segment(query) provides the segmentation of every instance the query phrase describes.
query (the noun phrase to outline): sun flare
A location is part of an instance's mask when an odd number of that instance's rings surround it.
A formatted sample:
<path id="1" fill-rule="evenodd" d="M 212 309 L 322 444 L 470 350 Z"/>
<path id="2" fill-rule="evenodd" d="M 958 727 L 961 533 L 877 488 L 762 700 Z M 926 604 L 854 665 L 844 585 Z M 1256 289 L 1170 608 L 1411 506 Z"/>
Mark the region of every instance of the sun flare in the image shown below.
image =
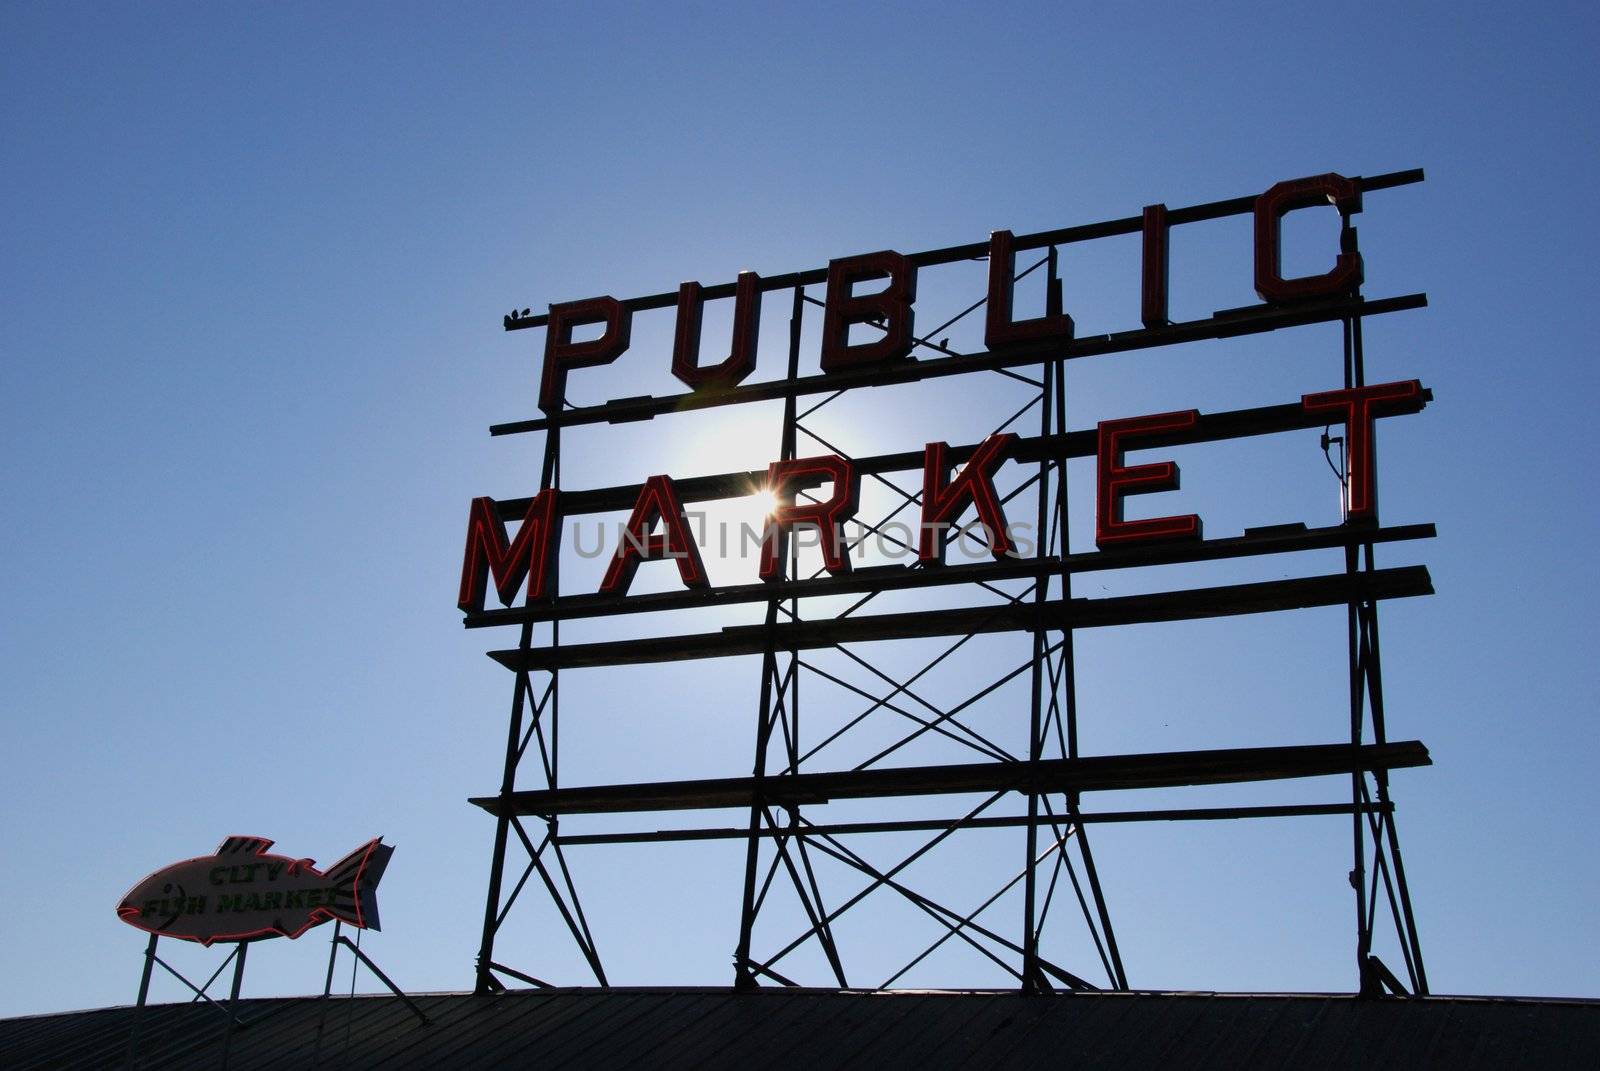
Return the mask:
<path id="1" fill-rule="evenodd" d="M 778 500 L 776 494 L 768 488 L 763 488 L 756 491 L 750 496 L 750 500 L 760 511 L 763 517 L 769 517 L 778 509 Z"/>

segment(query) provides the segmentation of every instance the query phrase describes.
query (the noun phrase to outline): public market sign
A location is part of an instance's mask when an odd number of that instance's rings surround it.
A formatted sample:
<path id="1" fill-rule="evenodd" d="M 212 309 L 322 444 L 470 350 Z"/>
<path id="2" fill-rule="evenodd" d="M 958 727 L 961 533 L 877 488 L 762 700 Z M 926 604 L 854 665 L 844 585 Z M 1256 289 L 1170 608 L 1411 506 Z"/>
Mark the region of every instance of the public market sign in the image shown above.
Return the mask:
<path id="1" fill-rule="evenodd" d="M 1169 213 L 1164 205 L 1151 205 L 1135 220 L 1022 237 L 997 230 L 986 244 L 911 255 L 882 251 L 832 260 L 827 269 L 819 376 L 741 387 L 755 369 L 762 291 L 805 283 L 807 272 L 764 279 L 752 271 L 716 288 L 687 281 L 678 290 L 671 372 L 690 392 L 674 399 L 625 399 L 586 409 L 566 408 L 567 379 L 578 370 L 613 363 L 629 349 L 633 310 L 667 307 L 661 296 L 622 301 L 609 295 L 551 305 L 548 314 L 506 316 L 506 328 L 547 327 L 538 404 L 547 416 L 495 431 L 556 429 L 570 423 L 645 419 L 660 412 L 1039 362 L 1055 355 L 1116 351 L 1338 317 L 1327 310 L 1356 299 L 1364 269 L 1350 217 L 1361 210 L 1362 180 L 1326 173 L 1276 184 L 1242 208 L 1229 202 Z M 1173 446 L 1233 435 L 1250 419 L 1266 422 L 1243 433 L 1343 424 L 1347 455 L 1346 522 L 1371 523 L 1376 517 L 1373 441 L 1375 418 L 1420 411 L 1430 397 L 1417 380 L 1314 391 L 1268 411 L 1204 415 L 1193 409 L 1100 421 L 1091 452 L 1097 461 L 1095 545 L 1104 549 L 1201 540 L 1202 517 L 1192 514 L 1125 520 L 1127 497 L 1176 490 L 1180 471 L 1173 460 L 1126 464 L 1127 450 Z M 1017 251 L 1065 240 L 1134 231 L 1142 234 L 1141 330 L 1075 341 L 1074 322 L 1053 290 L 1043 316 L 1018 320 L 1012 313 Z M 1020 557 L 992 477 L 1001 464 L 1071 456 L 1070 435 L 1043 442 L 1002 433 L 977 444 L 927 443 L 920 454 L 874 470 L 921 467 L 923 480 L 914 566 L 932 574 L 945 565 L 948 536 L 960 517 L 972 510 L 994 558 Z M 470 623 L 488 623 L 483 606 L 490 583 L 507 608 L 524 592 L 528 605 L 555 597 L 549 580 L 568 501 L 549 485 L 533 498 L 512 503 L 477 497 L 469 510 L 458 603 Z M 1253 214 L 1254 287 L 1264 302 L 1252 321 L 1173 324 L 1168 317 L 1168 234 L 1172 226 L 1242 211 Z M 862 461 L 824 454 L 772 462 L 761 487 L 773 497 L 756 574 L 762 582 L 782 582 L 788 537 L 797 529 L 818 533 L 825 570 L 835 578 L 851 570 L 845 527 L 858 508 Z M 652 475 L 630 495 L 631 512 L 594 599 L 621 604 L 641 563 L 672 560 L 685 589 L 706 589 L 709 581 L 673 476 Z M 985 353 L 915 361 L 917 266 L 987 255 Z M 1280 244 L 1283 217 L 1291 211 L 1321 205 L 1336 207 L 1344 222 L 1331 269 L 1319 275 L 1284 278 Z M 707 297 L 735 299 L 729 356 L 702 364 L 701 319 Z M 850 328 L 865 323 L 881 329 L 882 337 L 851 343 Z M 574 342 L 574 329 L 599 324 L 600 337 Z M 831 493 L 797 502 L 798 493 L 831 484 Z M 875 280 L 882 289 L 857 295 L 855 285 Z M 522 521 L 514 538 L 507 536 L 506 520 Z"/>

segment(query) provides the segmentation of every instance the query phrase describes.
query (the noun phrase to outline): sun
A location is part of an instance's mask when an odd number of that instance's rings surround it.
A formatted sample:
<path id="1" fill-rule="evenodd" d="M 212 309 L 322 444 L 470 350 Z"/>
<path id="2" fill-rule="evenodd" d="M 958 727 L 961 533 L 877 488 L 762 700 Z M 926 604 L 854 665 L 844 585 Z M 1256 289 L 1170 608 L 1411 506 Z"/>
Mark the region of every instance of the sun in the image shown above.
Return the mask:
<path id="1" fill-rule="evenodd" d="M 762 517 L 769 517 L 776 512 L 779 504 L 776 494 L 769 488 L 761 488 L 749 496 L 749 501 L 760 510 Z"/>

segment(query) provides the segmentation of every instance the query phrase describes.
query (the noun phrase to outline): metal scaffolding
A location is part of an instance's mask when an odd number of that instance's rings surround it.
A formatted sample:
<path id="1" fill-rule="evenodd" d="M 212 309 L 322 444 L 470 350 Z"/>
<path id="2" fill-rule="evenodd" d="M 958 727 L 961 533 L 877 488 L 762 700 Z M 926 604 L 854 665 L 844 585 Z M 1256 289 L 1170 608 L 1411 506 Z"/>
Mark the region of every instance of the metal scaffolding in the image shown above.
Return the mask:
<path id="1" fill-rule="evenodd" d="M 600 986 L 610 984 L 565 849 L 580 845 L 739 838 L 746 846 L 732 979 L 735 986 L 796 985 L 784 961 L 803 946 L 820 951 L 832 985 L 887 989 L 952 939 L 968 946 L 1028 991 L 1130 988 L 1089 831 L 1101 823 L 1348 815 L 1351 822 L 1358 992 L 1424 995 L 1429 992 L 1397 835 L 1388 771 L 1429 762 L 1421 743 L 1387 738 L 1377 620 L 1380 600 L 1432 593 L 1425 567 L 1378 568 L 1376 545 L 1434 536 L 1432 524 L 1384 527 L 1374 519 L 1320 528 L 1281 526 L 1236 537 L 1073 552 L 1068 543 L 1068 460 L 1096 454 L 1095 430 L 1068 428 L 1066 372 L 1073 358 L 1317 323 L 1342 323 L 1344 386 L 1363 387 L 1362 318 L 1425 305 L 1422 294 L 1368 301 L 1357 292 L 1332 300 L 1231 310 L 1205 319 L 992 353 L 958 354 L 937 339 L 984 304 L 982 298 L 914 342 L 929 359 L 823 376 L 800 375 L 801 340 L 819 272 L 763 279 L 763 287 L 792 295 L 785 377 L 715 394 L 627 399 L 498 426 L 495 433 L 544 432 L 540 491 L 561 488 L 561 435 L 566 427 L 746 401 L 782 399 L 781 460 L 817 448 L 843 457 L 893 496 L 893 511 L 861 526 L 861 536 L 893 541 L 891 521 L 922 506 L 921 452 L 855 458 L 823 437 L 812 418 L 852 390 L 966 372 L 1006 376 L 1029 387 L 1028 402 L 993 428 L 1018 434 L 1010 454 L 1028 473 L 1002 500 L 1031 510 L 1037 538 L 1032 556 L 919 569 L 899 567 L 802 576 L 794 546 L 777 581 L 626 596 L 560 594 L 559 575 L 549 577 L 551 597 L 523 606 L 468 613 L 468 627 L 520 625 L 517 647 L 491 653 L 515 679 L 499 792 L 471 801 L 495 815 L 496 829 L 477 969 L 478 992 L 548 983 L 497 958 L 496 935 L 531 882 L 543 887 Z M 1348 610 L 1349 738 L 1325 744 L 1122 755 L 1081 754 L 1074 638 L 1080 629 L 1340 605 Z M 761 669 L 750 776 L 622 785 L 567 785 L 560 769 L 561 674 L 568 669 L 759 654 Z M 1098 598 L 1074 593 L 1079 573 L 1342 547 L 1344 571 L 1322 576 Z M 1020 827 L 1026 844 L 1016 870 L 996 877 L 993 894 L 971 906 L 948 905 L 907 879 L 906 869 L 960 831 Z M 1350 777 L 1349 802 L 1104 811 L 1084 810 L 1085 793 L 1331 776 Z M 892 893 L 938 926 L 938 936 L 880 982 L 854 978 L 835 924 L 879 890 Z M 737 604 L 765 605 L 763 623 L 688 634 L 563 645 L 562 621 Z M 926 677 L 973 638 L 1000 632 L 1028 637 L 1030 654 L 953 696 L 923 686 Z M 635 814 L 738 807 L 743 824 L 565 835 L 560 819 L 573 814 Z M 1183 443 L 1324 426 L 1325 419 L 1296 404 L 1202 415 Z M 1017 246 L 1040 254 L 1017 278 L 1044 271 L 1047 314 L 1060 314 L 1059 246 L 1138 229 L 1136 218 L 1017 238 Z M 1019 680 L 1029 687 L 1027 753 L 1014 755 L 965 716 L 986 697 Z M 831 801 L 948 796 L 977 799 L 952 817 L 832 821 L 817 813 Z M 816 744 L 803 734 L 801 687 L 817 681 L 855 696 L 864 708 Z M 817 752 L 865 723 L 903 722 L 904 734 L 848 769 L 818 767 Z M 861 613 L 887 592 L 955 585 L 998 602 L 905 613 Z M 1063 913 L 1080 917 L 1098 962 L 1090 966 L 1056 963 L 1042 951 L 1048 923 Z M 764 940 L 757 925 L 779 886 L 791 888 L 808 924 L 789 939 Z M 734 472 L 676 481 L 683 502 L 747 494 L 766 474 Z M 884 761 L 930 733 L 972 752 L 973 762 L 921 766 L 890 765 Z M 626 509 L 638 488 L 561 489 L 566 515 Z M 886 669 L 858 646 L 887 640 L 922 641 L 930 652 L 911 672 Z M 869 861 L 853 844 L 880 833 L 919 834 L 918 845 L 888 866 Z M 1372 952 L 1381 906 L 1403 956 L 1404 982 Z M 1170 211 L 1173 224 L 1248 212 L 1251 198 Z M 912 257 L 921 266 L 975 258 L 987 248 L 963 246 Z M 843 612 L 804 618 L 806 599 L 858 595 Z M 1002 924 L 990 909 L 1021 885 L 1022 919 Z M 818 877 L 824 858 L 859 876 L 845 892 Z M 1421 180 L 1418 171 L 1359 180 L 1368 191 Z M 843 660 L 872 682 L 869 687 L 821 663 L 819 651 Z M 497 503 L 504 520 L 522 517 L 525 500 Z M 972 457 L 974 444 L 949 449 L 952 465 Z M 665 308 L 667 294 L 635 301 L 637 308 Z M 954 536 L 983 542 L 974 520 Z M 543 317 L 522 317 L 507 329 L 541 325 Z M 731 296 L 732 286 L 705 289 L 706 297 Z"/>

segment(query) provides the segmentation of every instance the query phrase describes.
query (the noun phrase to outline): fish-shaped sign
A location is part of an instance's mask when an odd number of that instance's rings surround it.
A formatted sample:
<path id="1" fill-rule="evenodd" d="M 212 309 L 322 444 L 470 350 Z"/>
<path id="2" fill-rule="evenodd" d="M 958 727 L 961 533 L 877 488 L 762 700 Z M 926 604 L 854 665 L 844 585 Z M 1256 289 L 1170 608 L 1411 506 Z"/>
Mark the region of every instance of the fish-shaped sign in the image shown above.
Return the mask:
<path id="1" fill-rule="evenodd" d="M 308 929 L 331 918 L 359 928 L 379 930 L 375 890 L 394 849 L 376 837 L 321 872 L 310 858 L 296 859 L 266 852 L 274 842 L 261 837 L 235 837 L 226 838 L 213 854 L 174 863 L 139 882 L 122 899 L 116 912 L 124 922 L 157 935 L 196 941 L 208 946 L 217 941 L 239 941 L 276 936 L 298 937 Z"/>

